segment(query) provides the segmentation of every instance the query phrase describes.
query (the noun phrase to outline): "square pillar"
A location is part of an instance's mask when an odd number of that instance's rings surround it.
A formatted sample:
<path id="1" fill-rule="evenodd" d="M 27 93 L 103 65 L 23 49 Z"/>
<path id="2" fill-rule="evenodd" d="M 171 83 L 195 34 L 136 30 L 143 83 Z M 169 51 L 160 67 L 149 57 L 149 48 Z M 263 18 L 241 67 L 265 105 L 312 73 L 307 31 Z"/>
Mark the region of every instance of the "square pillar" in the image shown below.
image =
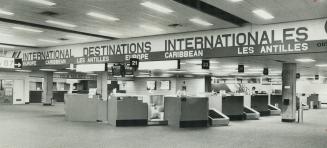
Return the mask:
<path id="1" fill-rule="evenodd" d="M 53 91 L 53 72 L 46 72 L 44 73 L 43 88 L 43 95 L 42 93 L 43 101 L 43 105 L 52 105 Z"/>
<path id="2" fill-rule="evenodd" d="M 295 63 L 283 63 L 282 74 L 282 103 L 281 111 L 282 115 L 282 122 L 295 122 L 296 118 L 296 67 L 297 67 Z"/>
<path id="3" fill-rule="evenodd" d="M 99 72 L 97 76 L 97 94 L 99 94 L 103 100 L 107 100 L 108 96 L 107 84 L 108 76 L 108 72 L 106 71 L 104 72 Z"/>

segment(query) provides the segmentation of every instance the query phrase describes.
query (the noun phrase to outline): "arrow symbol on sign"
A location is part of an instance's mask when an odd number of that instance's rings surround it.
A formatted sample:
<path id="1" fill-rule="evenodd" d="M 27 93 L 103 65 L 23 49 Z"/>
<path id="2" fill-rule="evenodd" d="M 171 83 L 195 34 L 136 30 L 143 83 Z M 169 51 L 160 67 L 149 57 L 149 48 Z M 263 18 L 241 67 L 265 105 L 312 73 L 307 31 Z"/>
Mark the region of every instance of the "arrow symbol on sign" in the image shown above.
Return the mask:
<path id="1" fill-rule="evenodd" d="M 18 64 L 13 64 L 19 68 L 23 65 L 20 63 L 16 63 Z"/>

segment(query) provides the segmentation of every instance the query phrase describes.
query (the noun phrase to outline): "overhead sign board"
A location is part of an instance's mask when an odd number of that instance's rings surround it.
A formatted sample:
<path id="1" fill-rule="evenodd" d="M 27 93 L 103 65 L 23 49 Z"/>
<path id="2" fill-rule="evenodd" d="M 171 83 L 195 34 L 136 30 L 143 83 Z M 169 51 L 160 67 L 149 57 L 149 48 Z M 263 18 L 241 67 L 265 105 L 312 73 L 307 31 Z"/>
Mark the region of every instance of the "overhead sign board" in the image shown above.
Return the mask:
<path id="1" fill-rule="evenodd" d="M 115 40 L 81 44 L 54 47 L 50 47 L 43 49 L 35 49 L 7 52 L 8 56 L 19 56 L 16 58 L 22 58 L 24 66 L 60 65 L 71 64 L 117 63 L 122 62 L 127 62 L 131 59 L 137 58 L 141 61 L 155 61 L 185 59 L 202 59 L 228 57 L 277 55 L 307 53 L 327 52 L 327 38 L 326 25 L 327 19 L 311 20 L 276 24 L 266 25 L 250 25 L 238 28 L 224 29 L 185 33 L 154 36 Z"/>
<path id="2" fill-rule="evenodd" d="M 11 69 L 15 68 L 14 61 L 15 63 L 15 59 L 13 58 L 0 57 L 0 68 L 6 68 Z"/>

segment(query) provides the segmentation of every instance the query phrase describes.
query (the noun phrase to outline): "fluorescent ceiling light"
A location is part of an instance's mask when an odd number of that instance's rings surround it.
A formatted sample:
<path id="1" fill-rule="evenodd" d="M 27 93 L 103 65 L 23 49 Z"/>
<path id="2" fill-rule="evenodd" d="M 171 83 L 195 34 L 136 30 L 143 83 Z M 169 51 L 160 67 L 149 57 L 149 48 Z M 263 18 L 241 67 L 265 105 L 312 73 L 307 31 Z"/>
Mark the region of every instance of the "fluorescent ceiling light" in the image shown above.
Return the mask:
<path id="1" fill-rule="evenodd" d="M 317 60 L 306 58 L 302 59 L 296 59 L 296 61 L 306 63 L 311 62 L 315 62 Z"/>
<path id="2" fill-rule="evenodd" d="M 44 21 L 51 24 L 53 24 L 66 27 L 71 27 L 72 28 L 78 26 L 76 25 L 67 23 L 59 21 L 49 20 Z"/>
<path id="3" fill-rule="evenodd" d="M 166 14 L 174 12 L 174 11 L 168 8 L 167 8 L 155 3 L 147 1 L 147 2 L 140 3 L 141 5 L 151 9 L 162 13 L 166 13 Z"/>
<path id="4" fill-rule="evenodd" d="M 217 64 L 221 62 L 215 61 L 210 61 L 211 64 Z"/>
<path id="5" fill-rule="evenodd" d="M 39 69 L 42 71 L 56 71 L 56 69 Z"/>
<path id="6" fill-rule="evenodd" d="M 14 46 L 4 45 L 0 45 L 0 48 L 16 48 Z"/>
<path id="7" fill-rule="evenodd" d="M 317 64 L 314 66 L 321 67 L 327 67 L 327 64 Z"/>
<path id="8" fill-rule="evenodd" d="M 14 13 L 8 11 L 2 10 L 0 8 L 0 14 L 9 15 L 14 15 Z"/>
<path id="9" fill-rule="evenodd" d="M 38 33 L 44 32 L 43 31 L 35 29 L 30 28 L 20 27 L 16 26 L 18 27 L 12 27 L 13 29 L 25 31 Z"/>
<path id="10" fill-rule="evenodd" d="M 88 13 L 87 14 L 87 15 L 92 17 L 101 19 L 111 21 L 117 21 L 121 19 L 107 15 L 95 12 L 90 12 Z"/>
<path id="11" fill-rule="evenodd" d="M 60 43 L 58 41 L 45 39 L 38 39 L 38 41 L 52 43 Z"/>
<path id="12" fill-rule="evenodd" d="M 148 30 L 160 32 L 164 30 L 162 29 L 157 27 L 146 25 L 141 25 L 138 27 Z"/>
<path id="13" fill-rule="evenodd" d="M 86 40 L 86 38 L 78 36 L 72 35 L 67 35 L 64 37 L 70 38 L 82 40 Z"/>
<path id="14" fill-rule="evenodd" d="M 203 62 L 200 60 L 190 60 L 185 62 L 188 62 L 186 63 L 195 64 L 201 64 Z"/>
<path id="15" fill-rule="evenodd" d="M 240 2 L 244 0 L 228 0 L 228 1 L 236 3 L 236 2 Z"/>
<path id="16" fill-rule="evenodd" d="M 45 5 L 50 6 L 56 5 L 56 3 L 45 0 L 29 0 L 29 1 L 41 4 Z"/>
<path id="17" fill-rule="evenodd" d="M 113 36 L 121 36 L 122 34 L 112 31 L 106 30 L 99 30 L 99 33 L 105 34 Z"/>
<path id="18" fill-rule="evenodd" d="M 266 11 L 262 9 L 258 9 L 251 11 L 258 16 L 264 19 L 269 20 L 267 19 L 272 19 L 275 17 L 273 15 Z"/>
<path id="19" fill-rule="evenodd" d="M 212 26 L 213 24 L 203 20 L 196 18 L 192 18 L 194 19 L 190 19 L 188 20 L 196 24 L 204 26 Z"/>
<path id="20" fill-rule="evenodd" d="M 282 73 L 282 71 L 271 71 L 268 73 L 273 73 L 274 74 L 278 73 Z"/>

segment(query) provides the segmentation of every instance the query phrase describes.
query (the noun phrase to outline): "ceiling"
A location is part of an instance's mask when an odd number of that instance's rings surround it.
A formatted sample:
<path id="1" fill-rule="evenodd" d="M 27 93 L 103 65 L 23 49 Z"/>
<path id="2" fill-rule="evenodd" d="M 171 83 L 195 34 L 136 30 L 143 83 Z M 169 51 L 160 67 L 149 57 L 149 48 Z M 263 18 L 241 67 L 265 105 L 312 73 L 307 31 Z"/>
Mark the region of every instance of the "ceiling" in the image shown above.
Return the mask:
<path id="1" fill-rule="evenodd" d="M 106 38 L 91 36 L 79 33 L 86 33 L 118 38 L 125 38 L 164 34 L 204 30 L 226 28 L 238 27 L 238 25 L 205 13 L 172 0 L 47 0 L 57 4 L 53 6 L 47 6 L 32 2 L 29 0 L 0 0 L 0 9 L 14 13 L 14 15 L 4 15 L 0 14 L 0 18 L 29 23 L 59 28 L 79 32 L 75 33 L 61 31 L 45 28 L 31 27 L 45 32 L 39 33 L 30 33 L 12 29 L 13 26 L 23 26 L 13 23 L 8 23 L 0 21 L 0 43 L 18 45 L 38 47 L 44 47 L 108 40 Z M 327 17 L 327 0 L 244 0 L 240 2 L 233 3 L 228 0 L 201 0 L 224 11 L 225 11 L 254 24 L 266 24 L 319 18 Z M 161 5 L 174 11 L 175 12 L 167 14 L 158 12 L 140 5 L 141 2 L 151 1 Z M 257 17 L 251 11 L 257 8 L 262 8 L 268 11 L 274 15 L 276 19 L 266 20 Z M 93 18 L 87 15 L 88 12 L 96 12 L 109 15 L 121 19 L 118 21 L 109 21 Z M 63 27 L 46 23 L 45 20 L 51 20 L 60 21 L 76 25 L 76 27 Z M 194 24 L 188 20 L 192 18 L 198 18 L 214 24 L 210 26 L 202 26 Z M 141 25 L 152 26 L 163 29 L 160 31 L 148 30 L 138 27 Z M 54 16 L 39 14 L 46 11 L 58 13 Z M 169 27 L 170 24 L 179 24 L 182 26 L 173 27 Z M 59 40 L 61 37 L 69 40 Z M 43 40 L 50 40 L 56 42 L 48 42 Z M 107 32 L 98 32 L 101 30 Z"/>

